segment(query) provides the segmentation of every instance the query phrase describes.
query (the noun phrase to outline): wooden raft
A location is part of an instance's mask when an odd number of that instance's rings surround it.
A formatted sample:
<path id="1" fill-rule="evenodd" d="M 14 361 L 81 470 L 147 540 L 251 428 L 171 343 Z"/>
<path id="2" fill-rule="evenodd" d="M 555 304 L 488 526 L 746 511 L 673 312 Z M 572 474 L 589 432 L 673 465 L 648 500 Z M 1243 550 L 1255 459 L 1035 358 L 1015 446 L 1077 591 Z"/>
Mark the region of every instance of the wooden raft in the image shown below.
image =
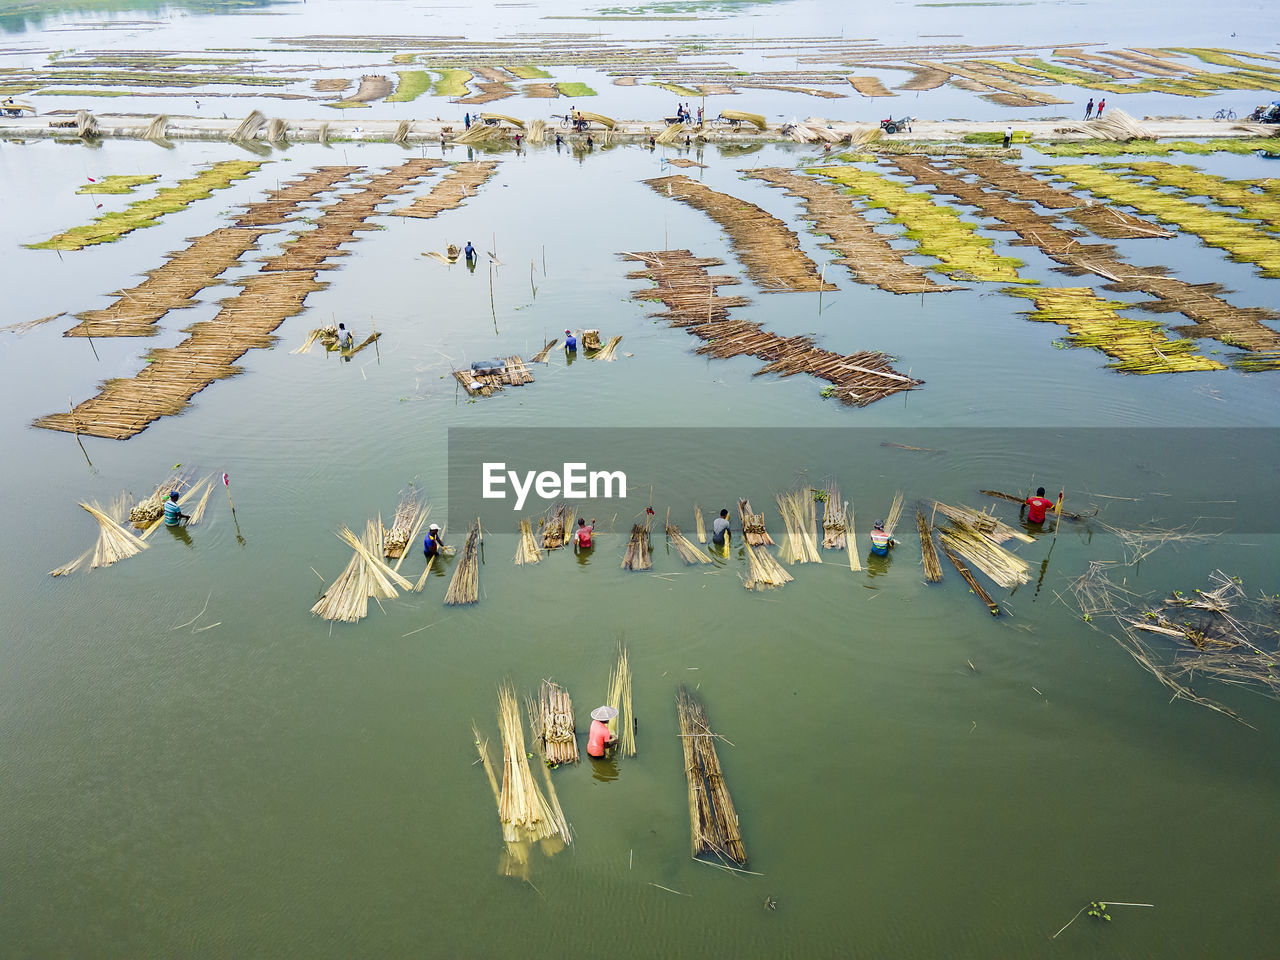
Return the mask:
<path id="1" fill-rule="evenodd" d="M 812 260 L 800 250 L 797 236 L 784 223 L 756 206 L 733 196 L 715 191 L 683 175 L 674 175 L 644 181 L 655 190 L 707 213 L 729 236 L 737 253 L 752 279 L 766 292 L 835 290 L 836 286 L 824 282 Z"/>
<path id="2" fill-rule="evenodd" d="M 469 369 L 454 370 L 452 375 L 470 396 L 489 396 L 507 386 L 521 386 L 533 382 L 534 378 L 521 357 L 514 355 L 504 359 L 501 370 L 493 373 L 478 374 Z"/>
<path id="3" fill-rule="evenodd" d="M 833 184 L 798 175 L 782 168 L 768 168 L 747 172 L 747 176 L 770 184 L 804 201 L 806 213 L 800 215 L 814 224 L 815 232 L 830 238 L 819 245 L 840 254 L 836 261 L 846 266 L 857 280 L 896 294 L 936 292 L 964 289 L 961 285 L 939 284 L 928 276 L 922 267 L 906 262 L 905 257 L 911 252 L 893 248 L 888 235 L 877 232 L 872 225 L 854 206 L 850 197 Z"/>
<path id="4" fill-rule="evenodd" d="M 1120 292 L 1142 292 L 1156 299 L 1132 305 L 1153 312 L 1179 312 L 1193 321 L 1193 326 L 1174 328 L 1177 333 L 1194 338 L 1210 338 L 1248 350 L 1280 350 L 1280 333 L 1263 323 L 1280 317 L 1273 309 L 1254 307 L 1238 308 L 1215 295 L 1224 289 L 1216 284 L 1195 285 L 1167 276 L 1163 267 L 1136 267 L 1119 259 L 1112 245 L 1079 243 L 1080 232 L 1058 228 L 1053 218 L 1038 214 L 1029 204 L 1018 202 L 949 173 L 918 156 L 902 156 L 890 161 L 904 174 L 977 208 L 982 215 L 1001 221 L 1005 226 L 990 229 L 1005 229 L 1018 235 L 1017 244 L 1036 247 L 1063 266 L 1063 272 L 1075 275 L 1091 273 L 1111 281 L 1104 289 Z"/>
<path id="5" fill-rule="evenodd" d="M 468 198 L 476 195 L 479 188 L 491 177 L 497 166 L 497 161 L 462 162 L 450 169 L 427 195 L 416 200 L 407 206 L 394 209 L 390 213 L 400 216 L 426 219 L 435 217 L 441 212 L 459 206 Z"/>
<path id="6" fill-rule="evenodd" d="M 134 377 L 109 380 L 103 384 L 99 394 L 75 406 L 72 411 L 45 416 L 35 421 L 37 427 L 115 439 L 128 439 L 159 418 L 181 412 L 193 396 L 213 382 L 241 372 L 233 364 L 250 349 L 269 347 L 275 340 L 273 332 L 286 318 L 302 313 L 307 295 L 326 286 L 315 277 L 323 264 L 323 251 L 335 249 L 340 237 L 354 239 L 356 226 L 387 198 L 430 171 L 430 162 L 414 159 L 373 177 L 362 190 L 323 209 L 314 233 L 321 239 L 265 262 L 262 271 L 237 282 L 243 289 L 238 295 L 224 300 L 215 318 L 187 327 L 188 338 L 174 347 L 151 350 L 147 364 Z M 287 263 L 311 265 L 310 269 L 285 269 Z"/>
<path id="7" fill-rule="evenodd" d="M 688 250 L 623 253 L 623 257 L 644 263 L 644 268 L 628 274 L 628 279 L 650 279 L 658 286 L 634 292 L 633 299 L 662 301 L 668 309 L 653 316 L 665 316 L 670 323 L 707 342 L 697 351 L 722 358 L 747 355 L 767 361 L 757 374 L 773 372 L 786 376 L 803 372 L 834 384 L 837 397 L 846 404 L 862 406 L 923 383 L 895 372 L 887 355 L 869 350 L 845 356 L 816 347 L 811 338 L 802 336 L 782 337 L 762 329 L 758 323 L 729 318 L 728 309 L 749 303 L 743 296 L 721 297 L 715 294 L 716 286 L 738 282 L 734 277 L 708 274 L 706 267 L 723 265 L 723 260 L 696 257 Z"/>

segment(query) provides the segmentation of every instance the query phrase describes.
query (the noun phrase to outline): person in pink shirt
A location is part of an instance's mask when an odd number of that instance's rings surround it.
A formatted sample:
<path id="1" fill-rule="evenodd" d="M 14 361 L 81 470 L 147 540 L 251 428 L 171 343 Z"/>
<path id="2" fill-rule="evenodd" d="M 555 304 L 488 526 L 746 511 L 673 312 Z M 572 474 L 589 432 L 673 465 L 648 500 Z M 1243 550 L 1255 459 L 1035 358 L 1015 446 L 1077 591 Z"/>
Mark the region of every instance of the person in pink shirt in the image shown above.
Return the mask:
<path id="1" fill-rule="evenodd" d="M 574 543 L 575 549 L 580 549 L 585 550 L 592 547 L 592 537 L 595 521 L 594 517 L 589 524 L 582 518 L 579 518 L 577 522 L 577 528 L 574 535 Z"/>
<path id="2" fill-rule="evenodd" d="M 617 717 L 618 709 L 604 704 L 592 711 L 590 715 L 592 719 L 588 739 L 587 752 L 589 756 L 597 758 L 604 758 L 607 749 L 615 745 L 618 737 L 608 728 L 608 722 Z"/>

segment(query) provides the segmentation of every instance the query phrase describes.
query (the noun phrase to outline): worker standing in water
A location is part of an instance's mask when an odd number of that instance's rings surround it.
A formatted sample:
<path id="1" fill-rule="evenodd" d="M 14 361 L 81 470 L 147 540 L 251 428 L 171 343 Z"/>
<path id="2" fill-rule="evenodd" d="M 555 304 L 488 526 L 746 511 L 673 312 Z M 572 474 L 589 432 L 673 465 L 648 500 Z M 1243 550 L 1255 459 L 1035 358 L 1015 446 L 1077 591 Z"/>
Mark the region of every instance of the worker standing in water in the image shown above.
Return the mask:
<path id="1" fill-rule="evenodd" d="M 190 516 L 181 512 L 179 502 L 179 494 L 177 490 L 170 492 L 169 499 L 163 504 L 163 514 L 164 524 L 169 527 L 177 527 L 184 520 L 190 521 Z"/>
<path id="2" fill-rule="evenodd" d="M 1027 512 L 1028 523 L 1036 524 L 1044 524 L 1047 510 L 1053 507 L 1054 503 L 1045 497 L 1045 488 L 1038 487 L 1035 496 L 1029 497 L 1024 501 Z"/>
<path id="3" fill-rule="evenodd" d="M 603 758 L 606 754 L 606 750 L 616 745 L 618 737 L 608 728 L 608 722 L 617 717 L 618 709 L 611 706 L 602 705 L 591 712 L 592 721 L 589 732 L 587 751 L 588 755 L 595 758 Z"/>
<path id="4" fill-rule="evenodd" d="M 885 531 L 885 525 L 883 520 L 876 520 L 870 535 L 871 543 L 871 551 L 873 555 L 883 557 L 888 556 L 890 548 L 896 544 L 894 538 Z"/>
<path id="5" fill-rule="evenodd" d="M 565 340 L 564 347 L 567 352 L 576 354 L 578 342 L 576 338 L 569 329 L 565 329 Z"/>
<path id="6" fill-rule="evenodd" d="M 427 536 L 424 540 L 424 557 L 429 561 L 435 557 L 439 556 L 442 545 L 440 528 L 438 524 L 432 523 L 429 527 Z"/>

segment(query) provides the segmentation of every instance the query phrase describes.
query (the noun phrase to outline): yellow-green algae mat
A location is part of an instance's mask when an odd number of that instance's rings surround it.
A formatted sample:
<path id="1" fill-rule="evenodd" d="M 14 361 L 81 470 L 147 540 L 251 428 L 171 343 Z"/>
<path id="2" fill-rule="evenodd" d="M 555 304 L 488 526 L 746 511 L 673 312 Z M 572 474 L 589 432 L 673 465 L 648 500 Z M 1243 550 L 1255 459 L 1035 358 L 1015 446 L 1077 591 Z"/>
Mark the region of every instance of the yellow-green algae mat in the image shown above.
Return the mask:
<path id="1" fill-rule="evenodd" d="M 1055 288 L 1009 288 L 1003 291 L 1009 295 L 1031 299 L 1036 309 L 1028 313 L 1028 319 L 1061 324 L 1069 331 L 1067 342 L 1074 346 L 1096 348 L 1117 361 L 1106 365 L 1125 373 L 1148 374 L 1223 370 L 1225 365 L 1196 353 L 1194 341 L 1187 339 L 1170 340 L 1156 321 L 1137 320 L 1120 317 L 1116 311 L 1133 305 L 1128 303 L 1100 299 L 1090 287 Z"/>
<path id="2" fill-rule="evenodd" d="M 1115 171 L 1087 165 L 1052 166 L 1049 172 L 1098 196 L 1132 208 L 1198 237 L 1206 244 L 1227 251 L 1234 261 L 1256 264 L 1265 278 L 1280 278 L 1280 240 L 1260 231 L 1258 223 L 1175 196 L 1154 186 L 1131 182 Z"/>
<path id="3" fill-rule="evenodd" d="M 263 165 L 264 161 L 235 160 L 219 162 L 189 178 L 159 190 L 154 197 L 131 202 L 124 210 L 104 214 L 85 225 L 74 227 L 43 242 L 26 245 L 33 249 L 78 250 L 91 245 L 113 242 L 133 230 L 152 226 L 163 216 L 184 209 L 195 201 L 208 198 L 214 190 L 225 188 L 235 181 L 246 179 Z"/>
<path id="4" fill-rule="evenodd" d="M 845 166 L 816 167 L 815 172 L 849 189 L 853 195 L 865 198 L 865 206 L 886 209 L 892 222 L 904 226 L 903 235 L 917 243 L 919 253 L 933 257 L 941 261 L 934 269 L 954 280 L 967 280 L 1024 283 L 1034 283 L 1019 277 L 1018 268 L 1024 264 L 1016 258 L 996 255 L 992 241 L 976 234 L 977 224 L 963 220 L 960 212 L 954 208 L 937 202 L 927 193 L 909 191 L 901 184 L 878 173 Z"/>

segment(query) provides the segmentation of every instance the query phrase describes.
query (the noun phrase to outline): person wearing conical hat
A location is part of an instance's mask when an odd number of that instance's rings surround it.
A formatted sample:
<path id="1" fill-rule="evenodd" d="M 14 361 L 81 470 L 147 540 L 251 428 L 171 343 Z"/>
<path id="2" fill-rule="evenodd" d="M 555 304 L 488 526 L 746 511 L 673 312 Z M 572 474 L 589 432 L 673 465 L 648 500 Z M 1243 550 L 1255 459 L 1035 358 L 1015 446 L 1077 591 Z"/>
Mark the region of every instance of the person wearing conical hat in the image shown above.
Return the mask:
<path id="1" fill-rule="evenodd" d="M 607 749 L 617 744 L 617 736 L 608 728 L 608 722 L 618 716 L 618 709 L 611 706 L 602 705 L 591 712 L 592 722 L 590 728 L 587 749 L 588 756 L 602 759 L 606 754 Z"/>

